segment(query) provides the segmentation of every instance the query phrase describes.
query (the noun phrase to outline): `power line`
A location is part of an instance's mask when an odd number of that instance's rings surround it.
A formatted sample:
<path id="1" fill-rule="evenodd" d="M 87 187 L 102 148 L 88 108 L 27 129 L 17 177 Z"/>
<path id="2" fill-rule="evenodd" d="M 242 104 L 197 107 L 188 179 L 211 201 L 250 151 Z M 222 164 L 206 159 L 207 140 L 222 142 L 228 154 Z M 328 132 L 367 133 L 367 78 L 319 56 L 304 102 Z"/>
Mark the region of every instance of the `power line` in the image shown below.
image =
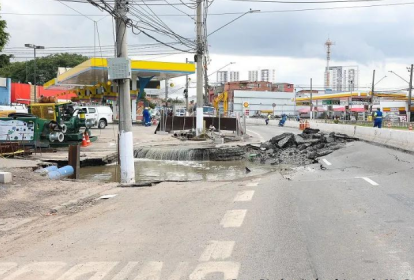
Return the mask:
<path id="1" fill-rule="evenodd" d="M 380 7 L 395 6 L 399 6 L 414 5 L 414 2 L 405 2 L 403 3 L 390 3 L 384 4 L 362 5 L 356 6 L 334 7 L 328 7 L 312 8 L 298 9 L 276 10 L 262 10 L 255 14 L 276 13 L 302 12 L 311 11 L 336 10 L 349 9 L 371 8 Z M 17 13 L 4 13 L 4 12 L 0 14 L 1 15 L 29 16 L 71 16 L 78 17 L 84 15 L 70 14 L 48 14 L 36 13 L 32 14 L 24 13 L 25 14 Z M 209 16 L 217 16 L 236 15 L 240 15 L 246 12 L 224 12 L 222 13 L 210 13 Z M 182 14 L 159 14 L 158 17 L 179 17 L 188 16 Z M 91 17 L 97 17 L 103 15 L 85 15 Z M 238 1 L 234 0 L 232 1 Z"/>

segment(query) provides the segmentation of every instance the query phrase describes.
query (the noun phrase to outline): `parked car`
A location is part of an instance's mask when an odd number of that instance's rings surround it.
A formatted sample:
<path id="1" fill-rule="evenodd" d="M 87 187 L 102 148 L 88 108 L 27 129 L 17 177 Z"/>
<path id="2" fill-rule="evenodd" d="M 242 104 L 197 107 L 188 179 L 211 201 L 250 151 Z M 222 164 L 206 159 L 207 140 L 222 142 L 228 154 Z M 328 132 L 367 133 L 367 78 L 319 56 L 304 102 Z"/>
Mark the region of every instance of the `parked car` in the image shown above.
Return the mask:
<path id="1" fill-rule="evenodd" d="M 384 121 L 389 122 L 400 122 L 400 118 L 398 114 L 394 113 L 389 113 L 384 117 Z"/>
<path id="2" fill-rule="evenodd" d="M 113 114 L 112 109 L 108 106 L 81 106 L 76 108 L 77 109 L 83 109 L 86 113 L 85 115 L 86 119 L 94 119 L 95 123 L 94 127 L 99 127 L 97 128 L 103 129 L 109 124 L 113 123 Z M 76 111 L 75 115 L 78 112 Z"/>

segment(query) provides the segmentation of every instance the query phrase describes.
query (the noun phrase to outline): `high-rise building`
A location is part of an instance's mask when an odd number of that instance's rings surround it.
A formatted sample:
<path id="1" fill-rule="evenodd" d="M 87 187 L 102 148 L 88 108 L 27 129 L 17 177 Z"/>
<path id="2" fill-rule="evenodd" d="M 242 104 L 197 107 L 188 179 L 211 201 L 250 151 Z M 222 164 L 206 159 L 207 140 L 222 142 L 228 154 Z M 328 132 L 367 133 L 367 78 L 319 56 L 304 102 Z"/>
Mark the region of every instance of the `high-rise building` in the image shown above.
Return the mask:
<path id="1" fill-rule="evenodd" d="M 275 82 L 275 70 L 273 69 L 263 69 L 260 71 L 261 75 L 261 81 L 270 82 Z"/>
<path id="2" fill-rule="evenodd" d="M 331 66 L 328 71 L 325 72 L 325 88 L 334 91 L 338 92 L 345 91 L 351 91 L 358 90 L 358 85 L 359 81 L 358 74 L 358 67 L 340 66 Z"/>
<path id="3" fill-rule="evenodd" d="M 229 81 L 232 82 L 238 81 L 240 80 L 239 77 L 239 71 L 229 71 Z"/>
<path id="4" fill-rule="evenodd" d="M 218 71 L 217 74 L 217 82 L 220 83 L 227 83 L 228 81 L 228 72 L 226 71 Z"/>
<path id="5" fill-rule="evenodd" d="M 248 80 L 251 82 L 259 81 L 259 79 L 258 70 L 249 70 L 248 73 Z"/>

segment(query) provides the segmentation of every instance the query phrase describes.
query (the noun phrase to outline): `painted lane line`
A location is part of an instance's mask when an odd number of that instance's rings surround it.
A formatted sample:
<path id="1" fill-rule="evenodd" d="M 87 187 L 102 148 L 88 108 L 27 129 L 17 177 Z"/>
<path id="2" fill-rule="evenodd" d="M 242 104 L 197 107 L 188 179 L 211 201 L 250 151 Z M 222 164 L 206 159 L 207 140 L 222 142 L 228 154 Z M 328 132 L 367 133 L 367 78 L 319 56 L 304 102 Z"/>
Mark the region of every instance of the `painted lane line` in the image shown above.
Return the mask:
<path id="1" fill-rule="evenodd" d="M 240 263 L 236 262 L 203 262 L 205 263 L 200 263 L 190 275 L 188 280 L 201 280 L 205 279 L 212 274 L 216 274 L 220 273 L 224 277 L 219 279 L 237 279 L 239 274 L 240 267 Z M 207 279 L 211 279 L 210 277 Z"/>
<path id="2" fill-rule="evenodd" d="M 36 262 L 25 265 L 4 279 L 5 280 L 33 279 L 39 280 L 43 280 L 50 279 L 53 275 L 66 266 L 66 263 L 60 262 Z"/>
<path id="3" fill-rule="evenodd" d="M 248 132 L 255 134 L 259 138 L 260 142 L 265 142 L 264 138 L 258 133 L 255 132 L 249 129 L 247 129 L 247 133 Z"/>
<path id="4" fill-rule="evenodd" d="M 163 262 L 149 262 L 145 264 L 145 265 L 141 270 L 140 268 L 139 275 L 133 280 L 160 280 L 161 278 L 161 273 L 163 265 Z"/>
<path id="5" fill-rule="evenodd" d="M 70 269 L 61 276 L 58 280 L 75 280 L 88 275 L 88 279 L 92 280 L 101 280 L 106 277 L 106 276 L 119 262 L 89 262 L 87 263 L 77 264 Z"/>
<path id="6" fill-rule="evenodd" d="M 224 260 L 230 258 L 232 254 L 235 243 L 235 241 L 218 241 L 212 240 L 206 248 L 202 254 L 199 260 L 201 262 L 207 262 L 211 260 Z"/>
<path id="7" fill-rule="evenodd" d="M 330 166 L 333 164 L 328 161 L 329 160 L 324 159 L 323 158 L 323 162 L 327 165 Z"/>
<path id="8" fill-rule="evenodd" d="M 11 263 L 0 263 L 0 276 L 4 274 L 9 271 L 18 266 L 17 263 L 13 263 L 9 262 Z"/>
<path id="9" fill-rule="evenodd" d="M 362 179 L 374 186 L 377 186 L 380 185 L 371 179 L 367 177 L 359 177 Z"/>
<path id="10" fill-rule="evenodd" d="M 232 228 L 239 227 L 242 225 L 247 212 L 247 210 L 240 209 L 238 210 L 228 210 L 221 221 L 220 225 L 221 225 L 225 228 Z"/>
<path id="11" fill-rule="evenodd" d="M 238 192 L 234 200 L 234 202 L 240 201 L 239 202 L 251 201 L 255 192 L 254 190 L 249 190 L 247 191 L 242 191 Z"/>
<path id="12" fill-rule="evenodd" d="M 245 186 L 250 187 L 254 187 L 258 186 L 258 185 L 257 181 L 256 183 L 249 183 Z"/>

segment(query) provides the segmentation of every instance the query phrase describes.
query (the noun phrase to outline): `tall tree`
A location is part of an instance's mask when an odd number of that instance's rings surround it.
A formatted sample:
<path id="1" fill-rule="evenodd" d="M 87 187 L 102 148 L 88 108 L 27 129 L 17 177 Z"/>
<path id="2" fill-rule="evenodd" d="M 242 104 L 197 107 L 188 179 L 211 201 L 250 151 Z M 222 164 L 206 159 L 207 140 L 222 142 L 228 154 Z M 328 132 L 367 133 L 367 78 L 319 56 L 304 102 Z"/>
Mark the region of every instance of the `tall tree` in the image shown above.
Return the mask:
<path id="1" fill-rule="evenodd" d="M 37 78 L 37 84 L 41 85 L 56 77 L 57 73 L 58 67 L 64 67 L 69 68 L 74 67 L 79 64 L 87 60 L 89 58 L 78 54 L 61 53 L 59 54 L 55 54 L 44 57 L 38 58 L 36 62 L 37 66 L 36 70 Z M 34 84 L 34 59 L 26 62 L 14 62 L 1 68 L 0 69 L 0 76 L 4 77 L 8 77 L 12 79 L 12 82 L 28 83 L 29 82 Z"/>
<path id="2" fill-rule="evenodd" d="M 0 17 L 0 52 L 1 52 L 8 42 L 10 37 L 10 34 L 6 32 L 7 26 L 7 22 Z M 0 57 L 0 68 L 10 63 L 10 59 L 12 56 L 4 54 L 1 54 Z M 1 7 L 0 5 L 0 9 L 1 11 Z"/>

